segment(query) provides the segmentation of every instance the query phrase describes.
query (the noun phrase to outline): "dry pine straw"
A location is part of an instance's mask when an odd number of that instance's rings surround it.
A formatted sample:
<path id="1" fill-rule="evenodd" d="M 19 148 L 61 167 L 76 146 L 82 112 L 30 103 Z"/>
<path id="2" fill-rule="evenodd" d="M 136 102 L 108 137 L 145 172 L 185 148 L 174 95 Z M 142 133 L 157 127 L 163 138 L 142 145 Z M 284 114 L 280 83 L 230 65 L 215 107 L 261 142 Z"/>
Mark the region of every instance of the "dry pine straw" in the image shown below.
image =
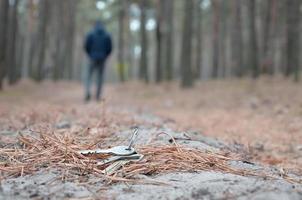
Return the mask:
<path id="1" fill-rule="evenodd" d="M 266 176 L 255 172 L 233 168 L 228 165 L 228 161 L 233 160 L 239 160 L 234 156 L 225 156 L 222 154 L 208 152 L 182 147 L 176 144 L 172 145 L 153 146 L 151 145 L 138 147 L 138 152 L 144 155 L 144 159 L 138 162 L 132 162 L 126 165 L 112 176 L 106 176 L 101 173 L 102 168 L 96 165 L 96 161 L 95 157 L 87 157 L 80 154 L 76 151 L 86 149 L 92 145 L 80 145 L 83 138 L 71 136 L 67 134 L 63 135 L 54 134 L 52 135 L 40 133 L 38 137 L 20 135 L 18 139 L 21 147 L 9 148 L 0 148 L 0 170 L 2 178 L 15 177 L 22 176 L 26 174 L 31 174 L 42 169 L 59 169 L 62 173 L 62 179 L 67 179 L 73 176 L 76 179 L 83 175 L 92 174 L 103 177 L 110 181 L 129 181 L 134 180 L 135 175 L 142 174 L 149 175 L 162 173 L 182 171 L 184 172 L 207 171 L 212 170 L 239 175 Z"/>

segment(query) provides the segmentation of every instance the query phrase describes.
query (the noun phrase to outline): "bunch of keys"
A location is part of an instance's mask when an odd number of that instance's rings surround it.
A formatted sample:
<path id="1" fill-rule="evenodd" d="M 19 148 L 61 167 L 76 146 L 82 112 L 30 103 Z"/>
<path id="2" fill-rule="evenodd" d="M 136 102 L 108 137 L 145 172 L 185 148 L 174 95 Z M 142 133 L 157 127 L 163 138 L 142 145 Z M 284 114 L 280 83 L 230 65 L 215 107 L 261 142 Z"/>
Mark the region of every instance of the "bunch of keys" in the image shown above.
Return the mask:
<path id="1" fill-rule="evenodd" d="M 103 149 L 85 150 L 79 151 L 80 154 L 85 155 L 94 155 L 107 154 L 112 156 L 102 160 L 100 160 L 97 164 L 98 166 L 102 166 L 108 164 L 108 163 L 112 163 L 112 164 L 106 167 L 102 172 L 105 174 L 110 175 L 112 174 L 121 167 L 131 161 L 138 161 L 142 159 L 143 155 L 137 153 L 135 149 L 133 147 L 134 142 L 138 135 L 138 128 L 135 128 L 134 130 L 128 146 L 117 146 L 107 149 Z"/>

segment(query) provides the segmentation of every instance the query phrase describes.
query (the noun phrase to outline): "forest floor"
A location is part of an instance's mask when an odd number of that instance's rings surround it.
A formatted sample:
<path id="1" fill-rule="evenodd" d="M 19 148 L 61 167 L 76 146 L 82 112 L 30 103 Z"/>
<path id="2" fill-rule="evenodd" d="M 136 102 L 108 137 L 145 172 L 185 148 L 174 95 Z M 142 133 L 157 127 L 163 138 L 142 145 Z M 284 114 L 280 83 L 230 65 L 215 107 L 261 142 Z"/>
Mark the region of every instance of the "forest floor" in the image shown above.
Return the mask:
<path id="1" fill-rule="evenodd" d="M 140 126 L 140 132 L 137 146 L 142 145 L 151 139 L 153 134 L 164 132 L 168 133 L 176 138 L 181 137 L 183 133 L 196 138 L 188 141 L 179 140 L 181 145 L 204 150 L 225 151 L 240 155 L 243 160 L 229 164 L 245 170 L 260 169 L 279 179 L 273 180 L 235 174 L 218 170 L 193 172 L 188 170 L 161 172 L 151 175 L 142 176 L 144 180 L 163 181 L 170 186 L 160 186 L 151 184 L 134 184 L 116 183 L 108 185 L 98 179 L 94 179 L 89 176 L 89 185 L 70 179 L 62 179 L 60 183 L 53 184 L 57 177 L 62 175 L 53 168 L 48 168 L 48 172 L 44 171 L 17 173 L 12 177 L 7 178 L 5 172 L 1 173 L 0 199 L 14 198 L 21 199 L 33 197 L 40 198 L 81 198 L 152 199 L 160 197 L 166 199 L 201 199 L 217 199 L 221 198 L 238 199 L 302 199 L 302 193 L 302 84 L 296 84 L 280 78 L 262 78 L 256 81 L 246 80 L 203 81 L 199 83 L 192 89 L 181 90 L 177 83 L 164 83 L 160 85 L 145 85 L 141 83 L 134 82 L 123 84 L 110 84 L 105 87 L 104 95 L 105 100 L 101 102 L 84 103 L 82 87 L 77 83 L 57 82 L 59 83 L 45 82 L 38 85 L 29 81 L 25 81 L 0 93 L 0 167 L 4 168 L 7 157 L 2 153 L 5 148 L 18 145 L 18 133 L 25 133 L 68 134 L 77 136 L 85 132 L 86 136 L 85 140 L 95 142 L 96 146 L 105 145 L 110 146 L 127 142 L 131 134 L 131 127 Z M 157 138 L 157 143 L 165 139 L 164 145 L 169 144 L 168 138 Z"/>

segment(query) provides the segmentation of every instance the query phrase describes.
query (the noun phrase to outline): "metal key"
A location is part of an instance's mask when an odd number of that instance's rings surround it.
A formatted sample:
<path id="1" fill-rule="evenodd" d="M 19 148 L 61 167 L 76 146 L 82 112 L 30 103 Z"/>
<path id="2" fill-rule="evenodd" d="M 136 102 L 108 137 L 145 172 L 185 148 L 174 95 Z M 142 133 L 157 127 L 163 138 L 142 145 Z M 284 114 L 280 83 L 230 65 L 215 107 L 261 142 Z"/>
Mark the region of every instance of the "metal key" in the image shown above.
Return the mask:
<path id="1" fill-rule="evenodd" d="M 132 161 L 139 161 L 144 157 L 143 155 L 139 155 L 139 158 L 130 160 L 126 159 L 127 160 L 118 160 L 115 162 L 114 162 L 107 167 L 103 170 L 102 169 L 102 173 L 107 174 L 105 175 L 110 175 L 114 174 L 117 170 L 126 164 Z"/>
<path id="2" fill-rule="evenodd" d="M 137 152 L 134 150 L 136 149 L 132 148 L 132 147 L 135 140 L 138 134 L 138 128 L 135 128 L 131 138 L 128 146 L 119 146 L 113 147 L 109 149 L 102 149 L 86 150 L 82 150 L 78 152 L 83 155 L 94 154 L 108 154 L 120 156 L 124 156 L 131 155 Z"/>
<path id="3" fill-rule="evenodd" d="M 129 160 L 121 160 L 113 163 L 103 170 L 102 171 L 103 174 L 110 175 L 114 174 L 118 169 L 130 162 L 132 161 Z"/>
<path id="4" fill-rule="evenodd" d="M 143 156 L 139 154 L 132 154 L 134 155 L 122 156 L 113 156 L 109 158 L 102 160 L 98 162 L 97 161 L 97 165 L 101 165 L 108 164 L 108 163 L 120 160 L 137 160 L 142 158 Z"/>
<path id="5" fill-rule="evenodd" d="M 79 151 L 79 153 L 83 155 L 94 154 L 108 154 L 120 156 L 132 155 L 132 154 L 136 153 L 135 149 L 131 147 L 129 149 L 129 146 L 117 146 L 107 149 L 103 149 L 85 150 Z"/>
<path id="6" fill-rule="evenodd" d="M 137 126 L 134 130 L 131 138 L 127 149 L 131 149 L 136 138 L 137 138 L 139 129 L 138 128 Z"/>

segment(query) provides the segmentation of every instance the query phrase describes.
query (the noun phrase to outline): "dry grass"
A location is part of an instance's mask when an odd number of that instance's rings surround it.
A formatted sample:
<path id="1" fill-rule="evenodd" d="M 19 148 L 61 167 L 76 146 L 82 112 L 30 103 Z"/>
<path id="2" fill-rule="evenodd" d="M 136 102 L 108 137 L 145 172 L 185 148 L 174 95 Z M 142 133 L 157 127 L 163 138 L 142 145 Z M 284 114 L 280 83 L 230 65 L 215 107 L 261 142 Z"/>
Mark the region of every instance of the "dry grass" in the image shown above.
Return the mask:
<path id="1" fill-rule="evenodd" d="M 83 175 L 91 173 L 102 175 L 101 171 L 105 166 L 97 166 L 97 162 L 96 157 L 89 157 L 79 154 L 78 150 L 90 148 L 94 148 L 94 144 L 81 144 L 82 138 L 72 136 L 68 134 L 61 135 L 57 134 L 50 135 L 40 133 L 38 137 L 21 135 L 18 137 L 19 141 L 19 148 L 1 148 L 0 150 L 3 160 L 0 165 L 0 170 L 5 177 L 12 177 L 21 176 L 34 173 L 42 169 L 59 169 L 62 173 L 62 179 L 68 178 L 68 173 L 72 174 Z M 244 170 L 232 169 L 226 162 L 235 158 L 228 157 L 221 154 L 216 154 L 209 152 L 203 152 L 198 150 L 181 147 L 176 144 L 168 146 L 142 146 L 137 150 L 146 157 L 140 162 L 134 162 L 126 166 L 122 169 L 123 175 L 128 178 L 138 174 L 147 174 L 149 175 L 168 172 L 183 171 L 188 172 L 206 170 L 211 170 L 242 175 L 251 175 L 252 173 Z"/>
<path id="2" fill-rule="evenodd" d="M 21 134 L 18 138 L 19 147 L 9 148 L 1 148 L 0 151 L 2 159 L 0 166 L 0 170 L 2 175 L 2 179 L 10 177 L 14 177 L 23 176 L 27 174 L 32 174 L 40 170 L 47 170 L 54 169 L 61 172 L 60 179 L 65 180 L 78 180 L 85 175 L 89 174 L 93 174 L 106 180 L 111 181 L 132 181 L 139 182 L 135 178 L 137 174 L 151 175 L 170 172 L 186 172 L 209 171 L 217 171 L 225 173 L 230 173 L 245 176 L 249 176 L 272 177 L 262 172 L 258 172 L 230 167 L 227 161 L 234 160 L 239 160 L 239 156 L 221 153 L 215 153 L 189 148 L 182 147 L 176 144 L 164 146 L 154 146 L 150 145 L 138 147 L 138 152 L 144 155 L 144 159 L 138 162 L 132 162 L 122 168 L 111 176 L 107 176 L 101 172 L 106 166 L 97 166 L 97 158 L 102 158 L 97 156 L 89 157 L 78 154 L 78 150 L 96 147 L 93 143 L 83 143 L 83 138 L 68 134 L 54 134 L 52 135 L 39 133 L 37 137 L 31 136 L 25 136 Z M 299 180 L 293 180 L 287 179 L 293 182 L 299 182 Z"/>
<path id="3" fill-rule="evenodd" d="M 44 134 L 39 134 L 39 137 L 27 136 L 20 135 L 18 139 L 19 139 L 19 148 L 1 148 L 0 152 L 4 159 L 0 166 L 1 171 L 5 173 L 3 174 L 8 177 L 14 176 L 22 176 L 26 174 L 31 174 L 39 170 L 52 168 L 57 169 L 62 169 L 65 171 L 76 169 L 78 174 L 83 174 L 87 172 L 98 172 L 100 171 L 93 167 L 93 162 L 94 161 L 77 153 L 77 150 L 82 149 L 88 148 L 90 145 L 80 145 L 80 142 L 75 140 L 72 136 L 66 134 L 64 135 L 52 134 L 54 135 Z"/>
<path id="4" fill-rule="evenodd" d="M 126 176 L 130 176 L 137 174 L 155 174 L 171 172 L 183 172 L 212 171 L 217 171 L 241 175 L 250 175 L 255 173 L 242 170 L 235 169 L 229 166 L 228 161 L 233 160 L 237 160 L 238 158 L 216 153 L 208 152 L 176 145 L 158 146 L 149 146 L 139 147 L 139 152 L 145 156 L 145 158 L 142 162 L 134 163 L 123 168 L 123 172 L 125 172 Z"/>
<path id="5" fill-rule="evenodd" d="M 20 133 L 18 145 L 13 148 L 0 148 L 2 159 L 0 167 L 5 176 L 22 176 L 26 174 L 31 174 L 41 169 L 60 169 L 65 172 L 73 170 L 79 175 L 89 173 L 96 173 L 101 174 L 101 170 L 97 164 L 96 157 L 90 157 L 84 156 L 78 153 L 79 150 L 91 148 L 95 148 L 95 144 L 91 143 L 81 144 L 84 138 L 73 136 L 69 134 L 44 134 L 40 133 L 36 137 L 29 135 L 25 136 Z M 172 146 L 142 146 L 137 150 L 146 157 L 141 162 L 133 163 L 123 169 L 127 177 L 137 174 L 148 174 L 161 173 L 171 171 L 185 171 L 216 170 L 239 174 L 239 172 L 230 168 L 226 162 L 232 158 L 209 152 L 204 152 L 194 149 L 190 149 L 174 145 Z"/>

